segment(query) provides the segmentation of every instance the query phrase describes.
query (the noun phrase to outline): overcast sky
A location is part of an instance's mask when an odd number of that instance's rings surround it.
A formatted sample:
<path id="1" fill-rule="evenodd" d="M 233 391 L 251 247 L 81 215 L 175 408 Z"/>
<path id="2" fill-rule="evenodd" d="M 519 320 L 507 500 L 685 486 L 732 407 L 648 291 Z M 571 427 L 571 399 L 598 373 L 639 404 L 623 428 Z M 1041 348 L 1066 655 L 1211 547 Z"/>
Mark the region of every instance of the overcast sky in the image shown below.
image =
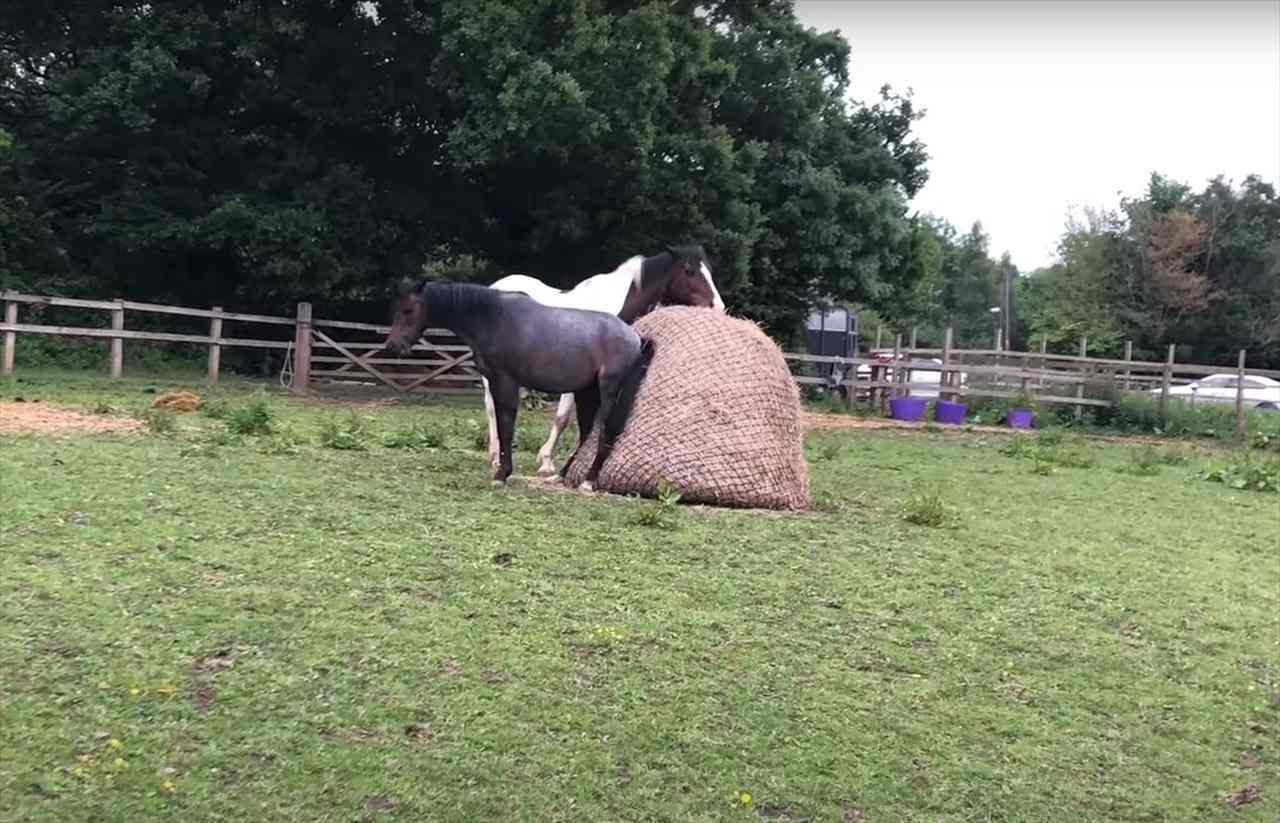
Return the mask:
<path id="1" fill-rule="evenodd" d="M 1200 188 L 1217 173 L 1240 182 L 1250 172 L 1280 184 L 1280 0 L 980 0 L 798 0 L 795 7 L 802 24 L 824 31 L 838 28 L 852 44 L 851 97 L 871 102 L 882 84 L 914 89 L 916 103 L 928 110 L 917 131 L 928 147 L 930 179 L 912 207 L 943 216 L 963 231 L 979 218 L 990 237 L 993 257 L 1007 250 L 1024 272 L 1052 262 L 1069 208 L 1116 205 L 1120 194 L 1140 195 L 1152 170 Z"/>

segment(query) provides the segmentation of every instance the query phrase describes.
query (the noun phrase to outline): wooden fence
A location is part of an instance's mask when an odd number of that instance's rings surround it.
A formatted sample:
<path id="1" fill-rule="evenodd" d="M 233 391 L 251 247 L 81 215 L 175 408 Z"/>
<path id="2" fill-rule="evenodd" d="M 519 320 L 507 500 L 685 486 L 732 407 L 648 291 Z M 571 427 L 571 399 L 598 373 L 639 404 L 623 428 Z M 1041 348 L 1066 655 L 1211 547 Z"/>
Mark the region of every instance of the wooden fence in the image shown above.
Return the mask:
<path id="1" fill-rule="evenodd" d="M 475 393 L 481 385 L 468 348 L 447 329 L 429 329 L 407 357 L 389 356 L 382 346 L 390 327 L 376 324 L 313 318 L 311 303 L 299 303 L 294 317 L 227 312 L 221 307 L 202 309 L 120 300 L 104 301 L 0 292 L 3 315 L 0 369 L 5 375 L 13 372 L 17 335 L 29 333 L 110 340 L 108 366 L 113 377 L 123 374 L 123 348 L 126 340 L 194 344 L 207 347 L 207 380 L 217 382 L 224 347 L 282 350 L 286 381 L 294 391 L 305 391 L 317 383 L 375 383 L 402 392 Z M 1157 395 L 1162 417 L 1175 387 L 1212 374 L 1229 373 L 1237 378 L 1235 405 L 1238 430 L 1243 434 L 1245 405 L 1243 378 L 1250 376 L 1280 378 L 1280 370 L 1246 369 L 1243 349 L 1233 367 L 1176 362 L 1172 344 L 1164 361 L 1133 360 L 1130 343 L 1123 359 L 1089 358 L 1087 339 L 1080 339 L 1077 355 L 1049 354 L 1043 341 L 1035 353 L 1002 350 L 998 336 L 992 349 L 953 348 L 950 328 L 941 349 L 917 347 L 913 330 L 907 346 L 897 334 L 892 350 L 878 347 L 868 354 L 850 358 L 787 353 L 798 383 L 839 389 L 850 403 L 863 399 L 884 407 L 891 397 L 912 395 L 954 400 L 976 397 L 1015 398 L 1027 393 L 1041 403 L 1071 405 L 1079 417 L 1085 408 L 1110 406 L 1114 400 L 1095 396 L 1104 386 L 1120 392 L 1143 391 Z M 19 311 L 24 304 L 109 312 L 109 328 L 20 323 Z M 207 334 L 193 334 L 135 330 L 126 328 L 128 313 L 170 315 L 208 320 Z M 276 338 L 227 335 L 228 325 L 274 328 Z"/>
<path id="2" fill-rule="evenodd" d="M 863 399 L 884 409 L 891 397 L 922 396 L 957 401 L 977 397 L 1014 399 L 1026 395 L 1039 403 L 1072 405 L 1078 419 L 1088 407 L 1112 407 L 1117 393 L 1144 392 L 1158 401 L 1160 417 L 1164 418 L 1174 389 L 1211 375 L 1228 374 L 1235 380 L 1232 388 L 1237 432 L 1245 433 L 1245 378 L 1252 376 L 1280 379 L 1280 370 L 1246 369 L 1246 350 L 1240 350 L 1235 364 L 1227 366 L 1175 362 L 1175 345 L 1169 345 L 1164 361 L 1133 360 L 1132 343 L 1126 343 L 1123 359 L 1088 357 L 1088 339 L 1081 338 L 1076 355 L 1052 354 L 1043 341 L 1036 352 L 1023 352 L 1000 349 L 964 349 L 952 347 L 952 330 L 947 328 L 943 348 L 903 347 L 901 334 L 896 336 L 894 347 L 854 358 L 788 353 L 784 355 L 800 373 L 794 376 L 798 383 L 840 390 L 850 404 Z M 815 375 L 815 366 L 834 370 L 834 374 Z M 1193 405 L 1198 399 L 1194 387 L 1188 398 Z M 1200 397 L 1199 402 L 1223 402 Z"/>
<path id="3" fill-rule="evenodd" d="M 13 372 L 17 336 L 24 333 L 110 340 L 108 365 L 111 376 L 118 377 L 124 372 L 123 344 L 129 340 L 200 345 L 207 348 L 207 381 L 216 383 L 221 369 L 221 351 L 226 348 L 274 349 L 284 352 L 283 374 L 292 390 L 305 391 L 315 382 L 345 383 L 374 381 L 402 392 L 423 389 L 438 393 L 474 393 L 480 389 L 479 375 L 471 361 L 469 349 L 446 329 L 428 329 L 408 357 L 380 356 L 389 326 L 356 322 L 313 318 L 311 303 L 299 303 L 294 317 L 227 312 L 221 307 L 202 309 L 120 300 L 108 301 L 42 296 L 6 291 L 0 293 L 4 322 L 0 324 L 4 344 L 0 356 L 0 373 Z M 44 306 L 110 312 L 109 328 L 20 323 L 19 311 L 21 306 Z M 208 319 L 208 333 L 196 334 L 133 330 L 125 327 L 128 313 L 167 315 Z M 228 336 L 228 325 L 255 327 L 257 332 L 243 332 L 244 336 Z M 274 328 L 275 336 L 261 330 L 263 326 Z"/>

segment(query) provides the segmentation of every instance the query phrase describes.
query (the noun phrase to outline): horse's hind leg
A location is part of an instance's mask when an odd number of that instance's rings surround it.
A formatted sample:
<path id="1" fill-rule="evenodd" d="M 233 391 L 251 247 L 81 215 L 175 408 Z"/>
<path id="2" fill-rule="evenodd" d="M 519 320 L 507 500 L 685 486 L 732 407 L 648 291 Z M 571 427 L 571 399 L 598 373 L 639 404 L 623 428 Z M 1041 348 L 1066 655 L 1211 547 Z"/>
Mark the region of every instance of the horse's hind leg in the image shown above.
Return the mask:
<path id="1" fill-rule="evenodd" d="M 577 412 L 577 418 L 579 433 L 578 442 L 575 448 L 560 470 L 559 477 L 563 479 L 567 476 L 570 468 L 581 451 L 584 444 L 589 437 L 597 417 L 600 403 L 598 387 L 594 384 L 587 389 L 579 391 L 574 395 Z"/>
<path id="2" fill-rule="evenodd" d="M 494 399 L 488 378 L 481 377 L 484 394 L 484 402 L 488 425 L 488 451 L 492 468 L 497 469 L 500 465 L 500 448 Z"/>
<path id="3" fill-rule="evenodd" d="M 553 456 L 557 443 L 570 421 L 570 415 L 574 412 L 575 398 L 571 392 L 561 395 L 549 437 L 538 453 L 539 465 L 537 473 L 544 476 L 555 477 L 556 473 Z"/>
<path id="4" fill-rule="evenodd" d="M 594 461 L 585 479 L 584 487 L 593 488 L 602 467 L 611 454 L 617 439 L 625 428 L 633 406 L 638 389 L 652 354 L 651 343 L 642 343 L 641 350 L 628 360 L 624 368 L 610 371 L 601 375 L 599 381 L 601 432 Z"/>

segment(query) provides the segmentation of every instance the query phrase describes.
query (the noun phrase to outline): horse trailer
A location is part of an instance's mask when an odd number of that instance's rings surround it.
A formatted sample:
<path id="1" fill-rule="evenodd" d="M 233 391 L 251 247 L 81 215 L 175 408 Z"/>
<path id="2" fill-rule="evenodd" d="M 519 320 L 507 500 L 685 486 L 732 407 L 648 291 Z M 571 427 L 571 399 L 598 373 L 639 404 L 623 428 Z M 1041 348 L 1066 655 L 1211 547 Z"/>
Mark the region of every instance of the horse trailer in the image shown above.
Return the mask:
<path id="1" fill-rule="evenodd" d="M 812 355 L 844 357 L 849 358 L 856 356 L 858 348 L 858 332 L 856 315 L 841 307 L 818 307 L 811 312 L 806 322 L 805 339 L 807 352 Z M 810 363 L 816 376 L 827 380 L 829 386 L 837 386 L 845 380 L 848 373 L 848 367 L 842 364 L 830 363 Z"/>

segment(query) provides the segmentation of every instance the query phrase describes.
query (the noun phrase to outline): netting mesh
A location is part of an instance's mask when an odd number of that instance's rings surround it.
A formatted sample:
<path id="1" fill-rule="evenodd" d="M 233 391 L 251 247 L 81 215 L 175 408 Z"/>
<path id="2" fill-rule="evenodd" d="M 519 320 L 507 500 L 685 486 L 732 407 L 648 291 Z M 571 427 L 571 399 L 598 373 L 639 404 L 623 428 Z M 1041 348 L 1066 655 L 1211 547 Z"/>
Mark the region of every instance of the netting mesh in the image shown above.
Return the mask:
<path id="1" fill-rule="evenodd" d="M 780 349 L 756 324 L 703 308 L 665 307 L 646 315 L 634 324 L 637 332 L 655 343 L 655 353 L 626 428 L 601 472 L 596 488 L 613 493 L 656 497 L 659 480 L 664 479 L 681 493 L 683 501 L 748 508 L 803 509 L 810 505 L 809 478 L 803 452 L 799 392 Z M 600 429 L 598 424 L 565 478 L 572 487 L 582 482 L 595 454 Z"/>

